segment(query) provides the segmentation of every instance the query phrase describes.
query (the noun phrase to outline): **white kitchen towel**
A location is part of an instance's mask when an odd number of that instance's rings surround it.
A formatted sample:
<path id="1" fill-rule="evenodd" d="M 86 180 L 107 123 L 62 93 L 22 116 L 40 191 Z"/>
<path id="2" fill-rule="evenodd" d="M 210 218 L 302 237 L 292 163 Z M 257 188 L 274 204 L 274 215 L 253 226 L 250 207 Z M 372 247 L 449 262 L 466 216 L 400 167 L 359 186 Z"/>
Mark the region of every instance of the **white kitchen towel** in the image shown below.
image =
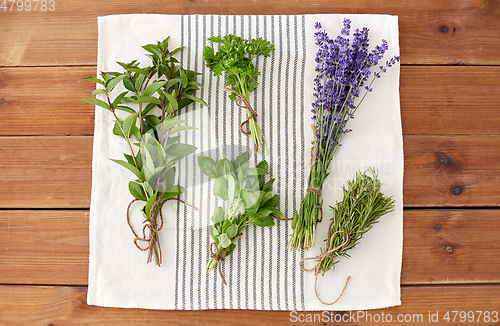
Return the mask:
<path id="1" fill-rule="evenodd" d="M 311 116 L 312 91 L 317 47 L 314 43 L 314 23 L 319 21 L 333 39 L 340 33 L 343 18 L 352 19 L 352 31 L 368 26 L 371 48 L 386 39 L 390 45 L 384 61 L 399 53 L 397 17 L 384 15 L 324 15 L 250 16 L 190 15 L 119 15 L 98 18 L 98 71 L 122 71 L 116 62 L 129 62 L 136 59 L 146 64 L 148 60 L 141 46 L 159 41 L 170 35 L 170 48 L 185 46 L 177 56 L 185 68 L 204 73 L 198 79 L 205 87 L 196 94 L 209 104 L 210 108 L 192 104 L 178 116 L 200 129 L 185 132 L 183 141 L 199 147 L 195 153 L 180 162 L 177 169 L 178 183 L 187 189 L 182 199 L 199 208 L 199 212 L 176 202 L 169 202 L 163 206 L 165 226 L 159 233 L 163 255 L 163 264 L 158 268 L 154 263 L 146 264 L 146 254 L 135 247 L 132 234 L 126 220 L 126 207 L 132 199 L 127 184 L 136 177 L 127 170 L 108 159 L 121 159 L 128 149 L 125 142 L 112 134 L 113 116 L 101 107 L 96 107 L 90 218 L 90 255 L 88 301 L 90 305 L 161 309 L 348 310 L 383 308 L 400 304 L 400 279 L 403 232 L 403 148 L 399 101 L 399 66 L 392 67 L 379 79 L 348 126 L 353 131 L 345 136 L 331 167 L 332 172 L 323 189 L 325 219 L 318 226 L 315 246 L 305 253 L 285 249 L 292 231 L 291 222 L 277 221 L 273 228 L 248 227 L 237 243 L 237 247 L 221 266 L 229 285 L 223 286 L 216 270 L 205 271 L 211 240 L 209 232 L 210 218 L 216 206 L 222 204 L 212 193 L 212 182 L 197 168 L 196 157 L 203 154 L 219 160 L 222 154 L 233 160 L 242 151 L 253 152 L 253 145 L 238 129 L 247 114 L 233 104 L 223 90 L 224 78 L 214 76 L 204 65 L 202 54 L 210 36 L 231 33 L 247 38 L 263 37 L 275 44 L 275 51 L 267 58 L 257 58 L 256 63 L 261 73 L 258 90 L 251 94 L 251 100 L 270 148 L 269 155 L 263 155 L 270 165 L 271 177 L 276 178 L 274 188 L 280 195 L 280 210 L 288 217 L 292 217 L 306 191 L 312 139 Z M 319 295 L 326 301 L 334 300 L 340 293 L 347 277 L 351 278 L 341 299 L 332 306 L 323 305 L 314 295 L 314 272 L 302 272 L 298 264 L 303 257 L 316 256 L 324 243 L 331 214 L 327 207 L 342 198 L 342 184 L 370 166 L 377 168 L 383 184 L 383 193 L 395 197 L 396 211 L 384 216 L 350 253 L 351 259 L 341 258 L 335 269 L 318 278 Z M 140 214 L 134 212 L 132 219 L 140 226 Z M 255 164 L 263 157 L 252 154 L 251 163 Z"/>

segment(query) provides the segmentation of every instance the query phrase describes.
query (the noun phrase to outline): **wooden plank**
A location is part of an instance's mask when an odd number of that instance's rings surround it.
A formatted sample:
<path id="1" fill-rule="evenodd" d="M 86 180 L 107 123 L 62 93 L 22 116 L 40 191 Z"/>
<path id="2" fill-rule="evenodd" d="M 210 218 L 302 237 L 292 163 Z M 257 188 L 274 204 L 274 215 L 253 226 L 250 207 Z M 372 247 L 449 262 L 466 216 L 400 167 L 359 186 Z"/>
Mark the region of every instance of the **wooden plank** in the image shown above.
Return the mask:
<path id="1" fill-rule="evenodd" d="M 403 191 L 404 195 L 404 206 L 409 207 L 431 207 L 500 206 L 500 136 L 494 135 L 418 136 L 404 136 L 405 170 Z"/>
<path id="2" fill-rule="evenodd" d="M 498 238 L 500 231 L 500 210 L 404 210 L 404 240 L 402 274 L 402 284 L 451 283 L 500 283 L 500 253 L 500 245 Z"/>
<path id="3" fill-rule="evenodd" d="M 405 135 L 412 134 L 500 134 L 500 84 L 500 67 L 467 67 L 463 66 L 445 67 L 401 66 L 400 97 L 403 132 Z"/>
<path id="4" fill-rule="evenodd" d="M 387 0 L 383 1 L 351 1 L 331 0 L 326 2 L 319 0 L 290 2 L 285 0 L 273 1 L 256 0 L 249 3 L 243 0 L 199 1 L 158 1 L 140 2 L 128 0 L 120 2 L 118 6 L 114 3 L 85 1 L 56 2 L 55 11 L 25 11 L 17 12 L 16 8 L 1 13 L 0 36 L 4 43 L 0 51 L 0 66 L 82 65 L 80 64 L 96 64 L 97 46 L 97 16 L 132 13 L 185 14 L 292 14 L 321 13 L 390 14 L 399 16 L 401 52 L 403 64 L 500 64 L 500 4 L 496 1 L 455 1 L 451 2 L 428 0 L 405 2 Z"/>
<path id="5" fill-rule="evenodd" d="M 230 310 L 186 311 L 172 311 L 106 308 L 86 305 L 86 288 L 78 287 L 12 286 L 2 285 L 0 289 L 0 321 L 4 326 L 43 325 L 59 326 L 79 324 L 92 325 L 181 325 L 293 325 L 300 321 L 316 325 L 337 324 L 336 319 L 340 325 L 378 325 L 390 322 L 407 325 L 447 325 L 460 323 L 460 314 L 455 315 L 452 311 L 474 312 L 473 325 L 499 325 L 498 308 L 500 304 L 500 285 L 482 286 L 436 286 L 402 287 L 402 306 L 366 311 L 338 312 L 338 316 L 333 312 L 306 312 Z M 449 310 L 448 321 L 443 318 Z M 314 314 L 318 315 L 314 321 Z M 461 320 L 467 322 L 467 318 Z"/>
<path id="6" fill-rule="evenodd" d="M 500 67 L 474 67 L 456 66 L 446 67 L 401 66 L 401 84 L 400 91 L 403 134 L 500 134 L 500 95 L 498 91 L 500 87 Z M 78 101 L 79 98 L 90 97 L 95 85 L 81 80 L 85 77 L 96 75 L 96 67 L 63 67 L 61 68 L 0 68 L 0 135 L 17 136 L 26 135 L 92 135 L 94 124 L 94 106 Z"/>
<path id="7" fill-rule="evenodd" d="M 2 210 L 0 216 L 0 283 L 31 284 L 75 284 L 84 285 L 88 284 L 89 228 L 89 211 L 32 211 Z"/>
<path id="8" fill-rule="evenodd" d="M 27 208 L 31 207 L 42 208 L 88 208 L 90 200 L 92 145 L 93 137 L 2 137 L 0 141 L 0 168 L 2 172 L 3 187 L 0 188 L 0 208 Z"/>
<path id="9" fill-rule="evenodd" d="M 404 139 L 405 162 L 404 191 L 404 206 L 409 207 L 476 207 L 485 206 L 496 207 L 500 206 L 500 135 L 461 135 L 451 136 L 417 135 L 406 135 Z M 88 208 L 90 204 L 92 137 L 0 137 L 0 168 L 4 175 L 3 186 L 0 190 L 0 208 Z"/>
<path id="10" fill-rule="evenodd" d="M 401 282 L 406 285 L 422 284 L 463 283 L 500 283 L 500 261 L 494 257 L 500 256 L 500 245 L 498 241 L 498 233 L 500 229 L 500 210 L 426 210 L 410 211 L 404 212 L 404 235 L 403 264 Z M 88 273 L 88 211 L 12 211 L 0 211 L 0 284 L 71 284 L 86 285 Z"/>
<path id="11" fill-rule="evenodd" d="M 95 88 L 95 84 L 83 81 L 83 78 L 96 75 L 96 67 L 76 67 L 69 68 L 62 67 L 58 68 L 32 68 L 12 69 L 8 68 L 0 69 L 0 113 L 1 129 L 0 134 L 9 136 L 20 135 L 93 135 L 95 110 L 94 106 L 78 101 L 79 98 L 90 97 L 92 92 Z"/>

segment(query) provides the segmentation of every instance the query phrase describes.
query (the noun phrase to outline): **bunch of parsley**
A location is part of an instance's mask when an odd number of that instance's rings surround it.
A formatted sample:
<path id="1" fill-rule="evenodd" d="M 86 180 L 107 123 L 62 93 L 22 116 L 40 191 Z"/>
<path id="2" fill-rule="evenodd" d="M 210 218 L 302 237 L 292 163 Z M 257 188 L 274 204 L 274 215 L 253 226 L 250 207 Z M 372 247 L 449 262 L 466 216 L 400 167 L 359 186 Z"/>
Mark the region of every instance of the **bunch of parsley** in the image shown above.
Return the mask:
<path id="1" fill-rule="evenodd" d="M 271 52 L 274 51 L 274 45 L 267 41 L 260 38 L 249 40 L 230 34 L 223 37 L 219 36 L 214 36 L 207 39 L 213 43 L 220 44 L 219 52 L 215 52 L 213 44 L 205 47 L 203 56 L 207 66 L 213 73 L 215 77 L 225 72 L 227 77 L 226 86 L 233 91 L 228 97 L 233 101 L 238 101 L 238 96 L 235 92 L 239 94 L 249 103 L 249 94 L 253 91 L 257 89 L 258 83 L 255 79 L 261 74 L 252 62 L 255 57 L 262 55 L 269 58 Z M 268 151 L 267 144 L 261 130 L 257 124 L 255 116 L 251 108 L 247 110 L 249 115 L 248 120 L 243 123 L 242 126 L 248 121 L 251 137 L 256 145 L 255 152 L 259 152 L 263 142 Z"/>

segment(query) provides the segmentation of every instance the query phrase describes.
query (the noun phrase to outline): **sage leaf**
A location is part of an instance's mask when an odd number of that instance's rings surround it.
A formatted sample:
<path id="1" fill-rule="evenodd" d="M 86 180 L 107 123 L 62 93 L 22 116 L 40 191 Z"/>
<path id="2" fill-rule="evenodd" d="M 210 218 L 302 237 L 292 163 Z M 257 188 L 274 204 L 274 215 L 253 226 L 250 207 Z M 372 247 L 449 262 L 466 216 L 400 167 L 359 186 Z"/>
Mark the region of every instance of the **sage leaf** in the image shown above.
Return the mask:
<path id="1" fill-rule="evenodd" d="M 229 200 L 228 195 L 228 188 L 227 179 L 224 177 L 217 177 L 214 183 L 213 190 L 214 195 L 224 200 Z"/>
<path id="2" fill-rule="evenodd" d="M 214 224 L 217 224 L 224 221 L 224 211 L 222 207 L 218 206 L 214 211 L 213 215 L 212 216 L 212 220 Z"/>
<path id="3" fill-rule="evenodd" d="M 236 195 L 236 182 L 234 177 L 230 175 L 227 177 L 228 191 L 228 199 L 231 204 L 234 200 Z"/>
<path id="4" fill-rule="evenodd" d="M 198 156 L 198 165 L 203 173 L 209 177 L 212 178 L 217 178 L 216 164 L 212 158 L 205 156 Z"/>
<path id="5" fill-rule="evenodd" d="M 213 239 L 215 239 L 219 234 L 219 232 L 216 226 L 214 225 L 210 225 L 210 234 Z"/>
<path id="6" fill-rule="evenodd" d="M 224 248 L 228 248 L 231 244 L 232 243 L 230 239 L 226 233 L 222 233 L 221 235 L 220 233 L 218 240 L 219 238 L 219 246 L 217 247 L 224 249 Z"/>
<path id="7" fill-rule="evenodd" d="M 224 159 L 219 160 L 216 165 L 217 176 L 220 177 L 225 176 L 229 174 L 234 174 L 234 168 L 230 160 L 224 158 Z"/>
<path id="8" fill-rule="evenodd" d="M 238 156 L 233 162 L 234 169 L 237 170 L 238 170 L 238 168 L 244 165 L 249 161 L 249 157 L 250 157 L 248 152 L 244 152 L 239 155 Z"/>
<path id="9" fill-rule="evenodd" d="M 238 226 L 234 224 L 232 225 L 231 225 L 227 228 L 226 232 L 225 232 L 230 239 L 234 238 L 237 235 L 238 231 Z"/>

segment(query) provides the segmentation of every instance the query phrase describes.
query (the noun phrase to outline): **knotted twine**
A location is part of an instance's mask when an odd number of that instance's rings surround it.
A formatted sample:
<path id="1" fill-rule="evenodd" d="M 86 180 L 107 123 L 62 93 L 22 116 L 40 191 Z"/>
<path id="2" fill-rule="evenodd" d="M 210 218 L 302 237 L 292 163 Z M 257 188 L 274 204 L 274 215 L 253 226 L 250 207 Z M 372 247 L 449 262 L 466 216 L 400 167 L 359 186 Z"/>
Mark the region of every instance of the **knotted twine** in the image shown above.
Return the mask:
<path id="1" fill-rule="evenodd" d="M 328 303 L 323 301 L 319 296 L 317 290 L 317 284 L 318 276 L 322 262 L 332 254 L 345 247 L 349 240 L 349 236 L 346 232 L 342 230 L 338 230 L 331 235 L 326 249 L 321 255 L 315 257 L 303 258 L 299 263 L 300 268 L 304 271 L 315 271 L 315 281 L 314 288 L 316 296 L 320 302 L 326 305 L 332 305 L 336 303 L 342 296 L 346 288 L 347 284 L 350 279 L 349 275 L 342 290 L 342 291 L 335 301 Z M 346 236 L 346 240 L 340 245 L 332 249 L 333 243 L 333 237 L 338 233 L 344 233 Z M 304 268 L 302 264 L 305 260 L 318 260 L 315 266 L 309 269 Z M 335 220 L 332 220 L 329 226 L 328 233 L 329 234 L 332 226 Z"/>
<path id="2" fill-rule="evenodd" d="M 175 200 L 198 211 L 198 209 L 182 200 L 177 198 L 173 198 L 162 200 L 162 197 L 156 199 L 151 208 L 150 213 L 150 219 L 149 223 L 145 224 L 142 229 L 142 238 L 138 235 L 131 224 L 130 219 L 130 208 L 133 203 L 140 199 L 135 199 L 130 202 L 127 208 L 127 222 L 129 226 L 135 237 L 134 239 L 134 243 L 137 248 L 142 251 L 146 251 L 149 250 L 147 263 L 151 263 L 155 243 L 157 243 L 159 254 L 159 263 L 157 260 L 157 266 L 161 265 L 162 260 L 161 249 L 158 239 L 158 235 L 157 234 L 163 227 L 164 222 L 162 212 L 162 208 L 165 202 L 172 200 Z M 160 222 L 160 226 L 157 228 L 156 217 L 159 210 Z M 141 247 L 138 242 L 140 241 L 147 243 L 147 247 Z M 149 229 L 149 238 L 146 234 L 146 229 Z"/>
<path id="3" fill-rule="evenodd" d="M 244 126 L 248 125 L 250 123 L 250 119 L 254 119 L 256 121 L 258 115 L 255 111 L 251 106 L 250 102 L 244 96 L 238 92 L 227 87 L 226 88 L 225 86 L 224 91 L 233 92 L 236 96 L 235 102 L 238 107 L 245 109 L 247 109 L 250 114 L 245 121 L 243 121 L 240 125 L 240 131 L 244 134 L 248 136 L 252 135 L 251 134 L 250 127 L 247 127 L 247 130 L 244 129 Z M 258 143 L 255 143 L 256 147 L 254 152 L 258 154 L 259 147 Z"/>
<path id="4" fill-rule="evenodd" d="M 222 280 L 223 285 L 227 285 L 227 283 L 224 276 L 222 272 L 221 265 L 222 262 L 225 261 L 225 254 L 227 250 L 225 247 L 222 251 L 219 251 L 219 249 L 216 243 L 212 242 L 210 246 L 210 248 L 211 258 L 212 258 L 217 261 L 218 269 L 220 275 Z M 233 241 L 243 235 L 244 234 L 240 233 L 233 238 Z M 212 250 L 214 246 L 217 253 L 217 254 Z"/>

